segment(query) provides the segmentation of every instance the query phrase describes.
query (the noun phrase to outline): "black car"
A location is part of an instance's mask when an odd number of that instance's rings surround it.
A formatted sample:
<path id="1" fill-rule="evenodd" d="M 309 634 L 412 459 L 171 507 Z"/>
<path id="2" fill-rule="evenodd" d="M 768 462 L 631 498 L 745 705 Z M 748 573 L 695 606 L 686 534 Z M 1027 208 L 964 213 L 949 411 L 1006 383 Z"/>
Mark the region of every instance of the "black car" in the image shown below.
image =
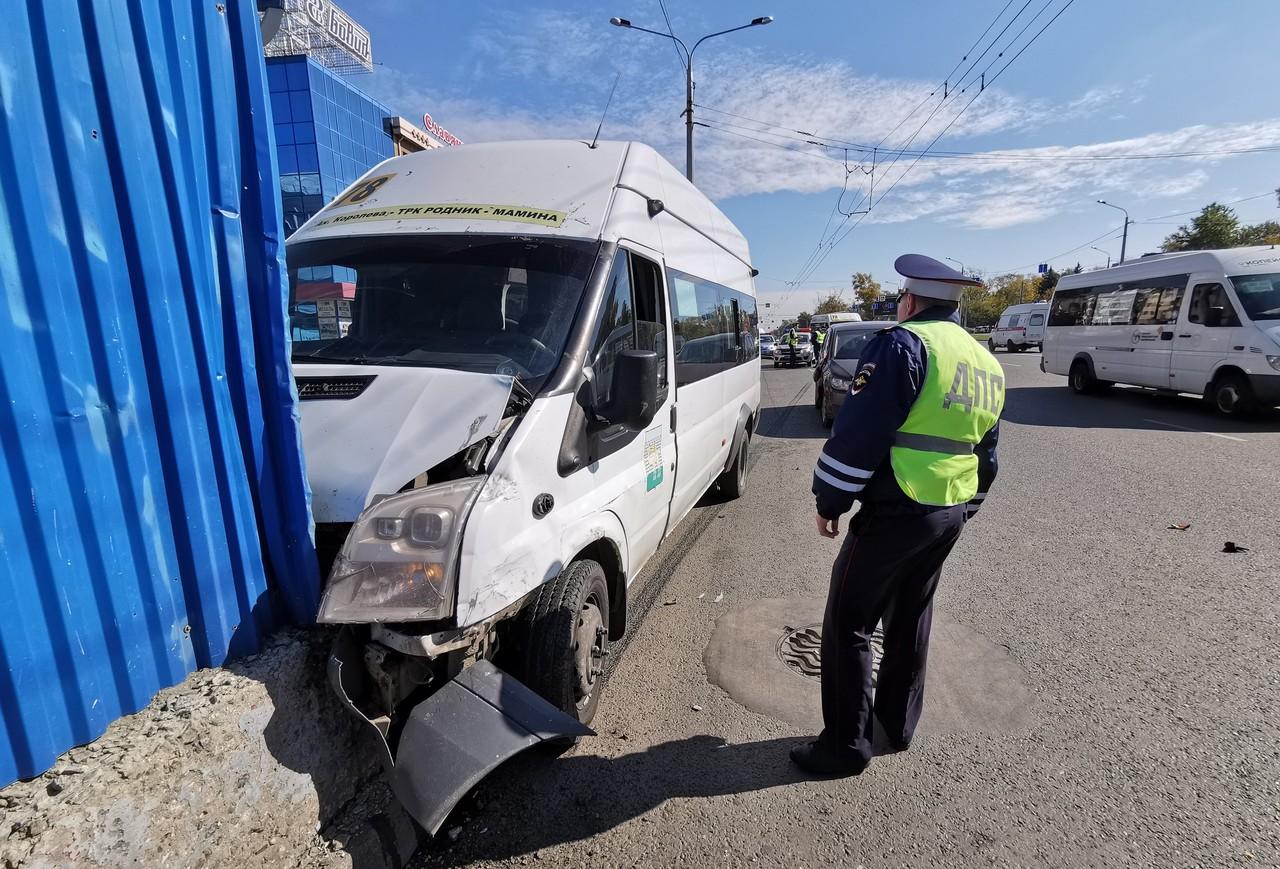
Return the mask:
<path id="1" fill-rule="evenodd" d="M 835 324 L 826 334 L 822 352 L 814 372 L 815 388 L 814 403 L 824 427 L 830 427 L 850 388 L 863 347 L 878 332 L 890 324 L 882 322 L 852 322 Z"/>

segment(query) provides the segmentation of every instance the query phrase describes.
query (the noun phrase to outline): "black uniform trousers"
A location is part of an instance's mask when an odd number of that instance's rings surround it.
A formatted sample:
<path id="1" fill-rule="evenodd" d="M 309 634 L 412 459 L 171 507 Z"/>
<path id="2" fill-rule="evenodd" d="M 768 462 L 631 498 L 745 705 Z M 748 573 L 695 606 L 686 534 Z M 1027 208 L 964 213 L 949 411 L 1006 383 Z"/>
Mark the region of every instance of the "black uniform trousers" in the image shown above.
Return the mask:
<path id="1" fill-rule="evenodd" d="M 821 680 L 824 727 L 819 739 L 829 750 L 854 762 L 867 762 L 872 758 L 873 710 L 891 744 L 904 745 L 910 741 L 921 716 L 932 613 L 932 601 L 944 562 L 959 537 L 964 523 L 964 505 L 921 513 L 879 508 L 869 501 L 854 515 L 833 569 L 822 634 Z M 877 679 L 873 681 L 872 633 L 883 618 L 884 624 L 884 652 Z"/>

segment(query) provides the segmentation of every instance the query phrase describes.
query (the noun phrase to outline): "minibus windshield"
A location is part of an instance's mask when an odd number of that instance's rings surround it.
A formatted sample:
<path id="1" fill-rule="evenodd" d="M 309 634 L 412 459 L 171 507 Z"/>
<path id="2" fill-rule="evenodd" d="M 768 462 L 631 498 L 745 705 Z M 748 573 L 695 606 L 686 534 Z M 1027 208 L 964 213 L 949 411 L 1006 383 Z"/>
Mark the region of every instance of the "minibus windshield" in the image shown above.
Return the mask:
<path id="1" fill-rule="evenodd" d="M 291 245 L 287 256 L 290 282 L 289 311 L 294 363 L 335 363 L 434 367 L 513 375 L 535 393 L 560 359 L 598 250 L 597 242 L 472 234 L 460 235 L 424 234 L 411 236 L 326 239 Z"/>
<path id="2" fill-rule="evenodd" d="M 1253 320 L 1269 320 L 1280 319 L 1280 272 L 1231 276 L 1230 280 L 1249 318 Z"/>

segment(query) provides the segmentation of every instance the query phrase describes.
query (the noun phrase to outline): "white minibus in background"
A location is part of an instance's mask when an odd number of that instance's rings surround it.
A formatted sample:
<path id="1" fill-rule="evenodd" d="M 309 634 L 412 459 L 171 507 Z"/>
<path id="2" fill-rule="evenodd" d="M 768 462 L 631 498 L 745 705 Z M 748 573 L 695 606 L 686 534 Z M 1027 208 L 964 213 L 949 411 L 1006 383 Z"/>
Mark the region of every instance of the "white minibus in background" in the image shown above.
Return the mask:
<path id="1" fill-rule="evenodd" d="M 746 239 L 718 208 L 653 149 L 634 142 L 531 141 L 467 145 L 394 157 L 377 166 L 300 228 L 288 241 L 293 370 L 300 399 L 302 437 L 322 567 L 330 569 L 317 621 L 345 625 L 328 666 L 337 691 L 383 738 L 392 787 L 416 820 L 433 833 L 458 798 L 502 759 L 543 739 L 584 735 L 598 703 L 608 645 L 635 622 L 633 583 L 660 544 L 712 485 L 729 498 L 742 493 L 761 399 L 755 276 Z"/>
<path id="2" fill-rule="evenodd" d="M 994 353 L 996 349 L 1001 347 L 1010 352 L 1020 352 L 1032 347 L 1042 348 L 1049 306 L 1048 302 L 1036 302 L 1010 306 L 1002 313 L 988 340 L 988 347 Z"/>
<path id="3" fill-rule="evenodd" d="M 852 322 L 860 322 L 862 319 L 859 313 L 853 312 L 836 312 L 838 313 L 821 314 L 813 315 L 809 322 L 810 329 L 818 329 L 825 332 L 833 325 L 837 323 Z"/>
<path id="4" fill-rule="evenodd" d="M 1231 415 L 1280 404 L 1280 248 L 1268 246 L 1154 255 L 1108 269 L 1065 276 L 1059 281 L 1051 302 L 1041 367 L 1047 372 L 1067 375 L 1070 387 L 1078 393 L 1092 392 L 1119 382 L 1170 392 L 1200 394 L 1221 413 Z"/>

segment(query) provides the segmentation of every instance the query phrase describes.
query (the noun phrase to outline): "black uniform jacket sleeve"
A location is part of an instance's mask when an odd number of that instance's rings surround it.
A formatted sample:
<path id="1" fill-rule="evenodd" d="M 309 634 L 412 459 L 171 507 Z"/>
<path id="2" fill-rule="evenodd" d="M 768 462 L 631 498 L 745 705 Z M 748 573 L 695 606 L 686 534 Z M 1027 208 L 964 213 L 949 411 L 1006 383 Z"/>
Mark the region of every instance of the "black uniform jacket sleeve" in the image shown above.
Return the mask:
<path id="1" fill-rule="evenodd" d="M 904 422 L 922 387 L 927 369 L 926 352 L 919 338 L 907 330 L 892 328 L 877 335 L 867 344 L 858 364 L 850 390 L 834 422 L 832 434 L 824 446 L 814 470 L 812 490 L 816 497 L 817 512 L 826 519 L 834 519 L 849 511 L 875 472 L 885 462 L 897 431 Z"/>

